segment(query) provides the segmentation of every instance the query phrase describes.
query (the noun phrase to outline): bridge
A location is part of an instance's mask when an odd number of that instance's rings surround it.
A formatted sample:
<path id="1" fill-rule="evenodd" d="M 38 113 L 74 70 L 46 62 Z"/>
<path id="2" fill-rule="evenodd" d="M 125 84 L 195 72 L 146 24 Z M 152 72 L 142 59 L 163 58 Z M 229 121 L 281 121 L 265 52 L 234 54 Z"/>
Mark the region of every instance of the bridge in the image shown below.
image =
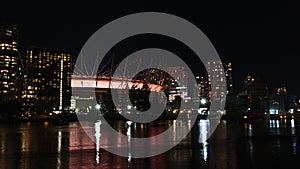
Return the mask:
<path id="1" fill-rule="evenodd" d="M 113 78 L 105 76 L 86 76 L 72 75 L 71 80 L 71 87 L 74 88 L 93 88 L 100 92 L 101 91 L 105 91 L 109 89 L 129 89 L 133 88 L 138 89 L 142 89 L 144 85 L 144 82 L 140 80 L 136 80 L 134 81 L 131 79 L 117 78 Z M 151 84 L 148 83 L 147 85 L 150 91 L 154 91 L 159 92 L 165 88 L 161 85 Z"/>

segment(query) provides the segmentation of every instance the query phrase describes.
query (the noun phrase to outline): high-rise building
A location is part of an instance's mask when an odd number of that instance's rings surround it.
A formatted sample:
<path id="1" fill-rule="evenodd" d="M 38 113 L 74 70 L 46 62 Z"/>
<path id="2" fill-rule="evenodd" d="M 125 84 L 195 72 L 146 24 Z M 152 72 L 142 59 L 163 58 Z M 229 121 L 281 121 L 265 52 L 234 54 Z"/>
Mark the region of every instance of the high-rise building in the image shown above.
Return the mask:
<path id="1" fill-rule="evenodd" d="M 230 63 L 223 63 L 220 61 L 209 61 L 206 63 L 207 75 L 207 81 L 208 87 L 205 89 L 208 89 L 208 97 L 210 100 L 210 102 L 212 102 L 211 97 L 215 97 L 214 103 L 218 103 L 220 110 L 222 110 L 222 108 L 225 104 L 226 99 L 226 95 L 234 93 L 233 92 L 233 88 L 232 69 L 232 64 Z"/>
<path id="2" fill-rule="evenodd" d="M 251 116 L 260 116 L 266 113 L 268 113 L 270 105 L 274 103 L 270 101 L 273 99 L 276 101 L 277 97 L 270 98 L 268 86 L 267 84 L 257 79 L 255 79 L 251 76 L 247 76 L 245 82 L 248 82 L 244 84 L 246 84 L 240 91 L 237 95 L 237 101 L 240 105 L 237 107 L 241 107 L 245 113 L 246 112 L 251 113 Z"/>
<path id="3" fill-rule="evenodd" d="M 288 110 L 292 108 L 296 105 L 297 105 L 296 100 L 296 96 L 292 94 L 288 94 L 286 86 L 282 86 L 277 88 L 276 89 L 275 94 L 278 96 L 283 97 L 284 101 L 284 107 L 287 111 Z"/>
<path id="4" fill-rule="evenodd" d="M 20 78 L 19 74 L 21 67 L 21 62 L 19 53 L 18 48 L 18 30 L 16 24 L 4 23 L 0 23 L 0 104 L 6 103 L 13 100 L 17 100 L 19 97 L 20 92 L 19 88 L 20 82 Z"/>
<path id="5" fill-rule="evenodd" d="M 204 97 L 211 97 L 213 93 L 212 92 L 212 80 L 213 80 L 216 86 L 214 86 L 215 92 L 216 92 L 222 97 L 228 94 L 232 94 L 233 92 L 233 82 L 232 69 L 232 65 L 229 61 L 229 63 L 223 63 L 220 61 L 210 61 L 206 63 L 207 72 L 206 76 L 198 76 L 196 77 L 198 89 L 199 89 L 198 94 L 199 96 Z M 220 86 L 220 83 L 217 82 L 225 82 L 226 79 L 226 86 Z M 225 79 L 223 78 L 225 75 Z M 224 92 L 222 91 L 226 91 L 226 93 Z"/>
<path id="6" fill-rule="evenodd" d="M 169 72 L 173 72 L 176 76 L 177 77 L 171 77 L 171 79 L 169 81 L 169 89 L 170 91 L 169 100 L 175 100 L 175 97 L 178 96 L 179 96 L 185 101 L 189 99 L 188 97 L 187 82 L 187 78 L 188 78 L 186 73 L 184 69 L 184 67 L 180 66 L 173 66 L 171 67 L 167 67 L 167 71 Z"/>
<path id="7" fill-rule="evenodd" d="M 223 63 L 223 65 L 225 73 L 227 88 L 227 94 L 232 94 L 234 89 L 233 88 L 233 82 L 232 69 L 232 65 L 229 61 L 229 63 Z"/>
<path id="8" fill-rule="evenodd" d="M 210 85 L 210 88 L 214 88 L 215 89 L 214 91 L 218 93 L 221 97 L 225 96 L 227 94 L 231 94 L 233 91 L 232 69 L 232 64 L 230 63 L 223 63 L 220 61 L 210 61 L 212 62 L 207 62 L 206 65 L 208 75 L 208 84 Z M 220 83 L 217 82 L 225 82 L 225 80 L 226 80 L 226 86 L 220 86 Z M 216 86 L 211 86 L 212 85 L 212 81 L 213 79 Z M 211 93 L 211 95 L 216 95 L 216 93 Z M 225 79 L 223 77 L 225 76 L 226 79 Z M 225 75 L 223 74 L 224 72 L 225 74 Z M 226 93 L 223 92 L 226 91 Z"/>
<path id="9" fill-rule="evenodd" d="M 38 48 L 32 48 L 26 51 L 26 72 L 24 76 L 24 90 L 22 94 L 23 104 L 23 111 L 29 113 L 44 114 L 53 111 L 58 111 L 66 109 L 70 106 L 71 90 L 71 82 L 72 66 L 71 55 L 69 52 L 58 50 L 53 50 Z"/>
<path id="10" fill-rule="evenodd" d="M 209 94 L 209 87 L 207 79 L 208 80 L 206 77 L 202 76 L 197 76 L 196 78 L 198 90 L 198 96 L 204 98 L 208 98 Z"/>

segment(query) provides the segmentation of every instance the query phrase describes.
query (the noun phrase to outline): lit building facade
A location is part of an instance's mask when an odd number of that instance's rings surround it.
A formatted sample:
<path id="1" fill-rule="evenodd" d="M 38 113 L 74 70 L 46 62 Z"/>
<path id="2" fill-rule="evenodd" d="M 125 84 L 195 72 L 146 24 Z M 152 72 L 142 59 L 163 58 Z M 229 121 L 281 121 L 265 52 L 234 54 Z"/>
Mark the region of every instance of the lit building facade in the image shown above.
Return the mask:
<path id="1" fill-rule="evenodd" d="M 227 88 L 227 94 L 233 94 L 234 89 L 233 86 L 233 76 L 232 67 L 232 63 L 228 62 L 230 63 L 223 63 L 223 65 L 225 73 Z"/>
<path id="2" fill-rule="evenodd" d="M 278 97 L 279 96 L 283 97 L 284 101 L 284 107 L 286 111 L 287 109 L 287 111 L 291 109 L 296 105 L 297 105 L 296 100 L 296 96 L 291 94 L 288 94 L 286 86 L 282 86 L 277 88 L 276 89 L 275 93 Z"/>
<path id="3" fill-rule="evenodd" d="M 214 80 L 214 84 L 216 84 L 216 86 L 214 86 L 214 91 L 220 95 L 222 97 L 228 94 L 233 94 L 233 83 L 232 68 L 232 64 L 230 63 L 223 63 L 219 61 L 210 61 L 206 63 L 207 72 L 206 76 L 198 76 L 196 77 L 198 90 L 198 96 L 211 98 L 212 94 L 212 80 Z M 225 82 L 226 79 L 226 86 L 220 86 L 218 82 Z M 226 93 L 225 93 L 221 91 L 226 91 Z M 225 79 L 223 78 L 225 75 Z"/>
<path id="4" fill-rule="evenodd" d="M 207 82 L 208 86 L 207 88 L 205 87 L 204 89 L 209 91 L 204 93 L 208 93 L 209 104 L 213 101 L 217 104 L 222 114 L 225 114 L 224 110 L 223 112 L 222 110 L 225 105 L 226 100 L 226 96 L 227 94 L 231 94 L 233 92 L 232 73 L 232 67 L 231 63 L 223 63 L 220 61 L 208 61 L 205 65 L 205 66 L 207 70 Z M 211 99 L 212 97 L 216 98 L 212 101 Z"/>
<path id="5" fill-rule="evenodd" d="M 233 88 L 232 69 L 232 64 L 230 63 L 223 63 L 220 61 L 210 61 L 212 62 L 207 62 L 206 65 L 208 75 L 208 85 L 210 86 L 209 89 L 210 92 L 213 91 L 210 89 L 214 88 L 215 93 L 210 93 L 209 95 L 210 98 L 213 95 L 217 95 L 217 94 L 222 97 L 223 97 L 227 94 L 231 94 L 233 92 Z M 226 86 L 219 86 L 220 82 L 224 82 L 226 80 Z M 215 86 L 211 86 L 213 83 L 217 85 Z M 212 80 L 214 80 L 214 81 L 212 84 Z M 226 79 L 223 78 L 225 76 Z M 223 74 L 224 72 L 225 74 L 225 75 Z M 226 91 L 226 93 L 223 92 Z"/>
<path id="6" fill-rule="evenodd" d="M 174 72 L 172 73 L 176 74 L 176 77 L 170 77 L 168 80 L 169 91 L 170 91 L 169 97 L 169 101 L 171 102 L 176 100 L 176 97 L 183 99 L 184 102 L 187 102 L 190 98 L 188 97 L 187 82 L 187 75 L 184 69 L 184 67 L 180 66 L 173 66 L 171 67 L 167 67 L 167 71 L 170 72 Z"/>
<path id="7" fill-rule="evenodd" d="M 21 85 L 20 80 L 20 76 L 19 75 L 21 67 L 21 62 L 18 49 L 18 30 L 16 25 L 14 24 L 4 23 L 0 23 L 0 104 L 6 103 L 13 100 L 17 100 L 19 98 L 20 90 L 19 86 Z"/>
<path id="8" fill-rule="evenodd" d="M 284 98 L 282 96 L 276 95 L 270 95 L 269 98 L 269 114 L 271 115 L 275 115 L 283 113 L 287 112 L 286 111 L 284 107 Z"/>
<path id="9" fill-rule="evenodd" d="M 61 110 L 68 109 L 70 105 L 71 91 L 72 58 L 70 53 L 65 51 L 57 50 L 53 50 L 38 48 L 32 48 L 26 51 L 26 69 L 24 75 L 24 89 L 22 93 L 23 105 L 23 111 L 32 114 L 45 114 L 53 111 L 57 111 Z"/>
<path id="10" fill-rule="evenodd" d="M 209 94 L 209 90 L 208 79 L 206 77 L 202 76 L 198 76 L 196 77 L 198 92 L 198 96 L 204 98 L 208 98 Z"/>

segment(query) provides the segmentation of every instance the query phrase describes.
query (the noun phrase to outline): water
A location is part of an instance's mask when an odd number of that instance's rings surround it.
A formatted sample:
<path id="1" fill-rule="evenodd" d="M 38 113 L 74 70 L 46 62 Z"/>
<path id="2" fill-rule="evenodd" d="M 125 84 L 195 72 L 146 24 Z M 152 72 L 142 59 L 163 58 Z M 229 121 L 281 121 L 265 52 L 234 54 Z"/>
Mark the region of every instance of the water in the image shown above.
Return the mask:
<path id="1" fill-rule="evenodd" d="M 0 168 L 9 168 L 35 169 L 51 168 L 55 169 L 66 168 L 98 168 L 121 169 L 126 168 L 149 169 L 180 168 L 178 169 L 201 168 L 230 169 L 251 168 L 291 168 L 300 164 L 300 158 L 299 139 L 300 123 L 296 120 L 279 120 L 263 121 L 251 123 L 230 123 L 222 120 L 212 137 L 208 138 L 210 127 L 209 121 L 204 120 L 200 120 L 195 123 L 190 133 L 179 145 L 164 153 L 153 157 L 138 159 L 118 156 L 101 149 L 97 151 L 99 145 L 95 144 L 85 133 L 81 125 L 77 122 L 70 123 L 69 125 L 57 126 L 47 122 L 36 123 L 0 124 Z M 174 121 L 166 121 L 156 126 L 146 125 L 133 127 L 133 132 L 138 137 L 155 135 L 160 133 L 170 126 L 174 124 Z M 127 130 L 123 121 L 118 121 L 112 125 L 125 135 Z M 101 130 L 101 137 L 97 137 L 104 143 L 109 141 L 104 130 Z"/>

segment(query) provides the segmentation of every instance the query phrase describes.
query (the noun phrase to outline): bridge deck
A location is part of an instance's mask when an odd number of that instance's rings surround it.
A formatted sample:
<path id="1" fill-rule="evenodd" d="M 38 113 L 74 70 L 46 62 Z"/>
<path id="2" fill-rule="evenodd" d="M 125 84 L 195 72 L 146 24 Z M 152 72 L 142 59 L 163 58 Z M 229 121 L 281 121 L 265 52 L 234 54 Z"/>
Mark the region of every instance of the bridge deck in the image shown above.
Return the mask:
<path id="1" fill-rule="evenodd" d="M 85 88 L 104 89 L 124 89 L 128 88 L 129 89 L 133 87 L 137 89 L 141 89 L 143 87 L 144 83 L 141 81 L 137 81 L 133 82 L 131 79 L 113 78 L 112 79 L 108 77 L 102 76 L 95 77 L 87 76 L 72 76 L 71 83 L 71 87 L 74 88 Z M 156 91 L 158 92 L 162 90 L 163 88 L 164 87 L 159 85 L 153 84 L 147 84 L 151 92 L 152 91 Z"/>

